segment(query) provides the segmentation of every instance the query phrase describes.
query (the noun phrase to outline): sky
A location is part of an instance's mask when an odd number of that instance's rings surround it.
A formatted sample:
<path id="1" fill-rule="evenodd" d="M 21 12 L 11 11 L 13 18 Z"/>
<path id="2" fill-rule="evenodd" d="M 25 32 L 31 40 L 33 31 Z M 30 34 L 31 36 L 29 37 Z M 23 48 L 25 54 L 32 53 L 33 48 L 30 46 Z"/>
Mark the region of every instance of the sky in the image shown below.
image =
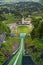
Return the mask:
<path id="1" fill-rule="evenodd" d="M 0 0 L 0 1 L 9 2 L 18 2 L 23 1 L 21 2 L 26 1 L 30 1 L 39 2 L 39 0 Z"/>

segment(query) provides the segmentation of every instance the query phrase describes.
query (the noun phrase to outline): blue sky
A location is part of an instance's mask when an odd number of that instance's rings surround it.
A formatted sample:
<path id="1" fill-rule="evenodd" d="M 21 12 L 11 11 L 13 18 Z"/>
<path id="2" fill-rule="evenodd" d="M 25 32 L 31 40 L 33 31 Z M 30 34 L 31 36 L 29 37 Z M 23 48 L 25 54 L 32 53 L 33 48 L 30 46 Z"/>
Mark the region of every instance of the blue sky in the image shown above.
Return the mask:
<path id="1" fill-rule="evenodd" d="M 7 2 L 15 2 L 26 1 L 30 1 L 30 0 L 2 0 L 4 1 Z M 32 0 L 31 1 L 38 2 L 40 0 Z M 1 0 L 0 1 L 3 1 Z"/>

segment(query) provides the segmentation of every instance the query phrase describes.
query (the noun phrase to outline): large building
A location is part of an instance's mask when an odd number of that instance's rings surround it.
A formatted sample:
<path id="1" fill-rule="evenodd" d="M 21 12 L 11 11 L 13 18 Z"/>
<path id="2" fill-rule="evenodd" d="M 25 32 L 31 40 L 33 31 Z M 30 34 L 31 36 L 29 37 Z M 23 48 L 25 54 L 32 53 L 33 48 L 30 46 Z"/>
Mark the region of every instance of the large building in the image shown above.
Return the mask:
<path id="1" fill-rule="evenodd" d="M 25 18 L 27 19 L 22 18 L 22 24 L 30 24 L 31 20 L 30 18 Z"/>

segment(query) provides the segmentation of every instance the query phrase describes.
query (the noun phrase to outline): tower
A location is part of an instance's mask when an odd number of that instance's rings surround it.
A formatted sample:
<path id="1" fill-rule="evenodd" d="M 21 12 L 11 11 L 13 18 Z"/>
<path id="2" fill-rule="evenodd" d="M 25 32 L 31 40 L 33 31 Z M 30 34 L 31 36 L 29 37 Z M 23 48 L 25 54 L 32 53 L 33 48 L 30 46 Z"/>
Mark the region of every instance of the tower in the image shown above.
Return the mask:
<path id="1" fill-rule="evenodd" d="M 22 18 L 22 24 L 24 24 L 24 18 Z"/>

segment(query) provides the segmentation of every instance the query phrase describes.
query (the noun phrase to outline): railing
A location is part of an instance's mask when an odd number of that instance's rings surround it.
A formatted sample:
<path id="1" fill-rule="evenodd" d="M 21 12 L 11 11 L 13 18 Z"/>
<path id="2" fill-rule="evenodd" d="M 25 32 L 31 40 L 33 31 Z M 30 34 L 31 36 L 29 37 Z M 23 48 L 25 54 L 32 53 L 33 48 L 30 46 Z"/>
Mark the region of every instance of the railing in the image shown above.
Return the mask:
<path id="1" fill-rule="evenodd" d="M 24 38 L 26 34 L 27 33 L 24 33 L 20 34 L 21 41 L 19 49 L 18 49 L 9 57 L 8 58 L 3 64 L 4 65 L 21 65 L 22 57 L 22 56 L 24 49 Z M 19 63 L 19 61 L 20 61 L 20 62 Z"/>
<path id="2" fill-rule="evenodd" d="M 13 54 L 12 52 L 12 56 L 11 54 L 7 59 L 2 65 L 8 65 L 10 61 L 16 54 L 19 50 L 19 47 Z"/>

